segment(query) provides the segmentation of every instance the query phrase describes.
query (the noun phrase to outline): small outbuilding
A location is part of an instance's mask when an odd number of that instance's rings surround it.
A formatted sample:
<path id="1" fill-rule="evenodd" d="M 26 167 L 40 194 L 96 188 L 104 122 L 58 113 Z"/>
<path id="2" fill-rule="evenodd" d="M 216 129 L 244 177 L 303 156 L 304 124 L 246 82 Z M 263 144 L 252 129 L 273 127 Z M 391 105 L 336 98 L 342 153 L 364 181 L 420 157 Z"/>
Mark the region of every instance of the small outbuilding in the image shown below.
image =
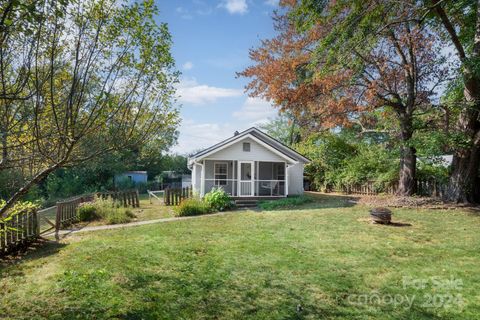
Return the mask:
<path id="1" fill-rule="evenodd" d="M 147 171 L 126 171 L 126 172 L 119 174 L 115 175 L 115 184 L 126 180 L 135 184 L 142 183 L 147 183 Z"/>

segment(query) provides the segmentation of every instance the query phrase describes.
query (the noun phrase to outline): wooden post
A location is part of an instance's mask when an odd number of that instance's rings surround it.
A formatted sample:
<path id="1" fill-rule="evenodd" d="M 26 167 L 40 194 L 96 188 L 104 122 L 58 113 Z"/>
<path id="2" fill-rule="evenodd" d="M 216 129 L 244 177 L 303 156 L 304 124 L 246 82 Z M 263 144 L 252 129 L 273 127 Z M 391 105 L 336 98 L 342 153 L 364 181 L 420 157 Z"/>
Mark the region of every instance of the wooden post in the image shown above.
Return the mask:
<path id="1" fill-rule="evenodd" d="M 3 254 L 5 250 L 6 246 L 6 240 L 5 242 L 6 236 L 5 223 L 0 222 L 0 254 Z"/>
<path id="2" fill-rule="evenodd" d="M 11 242 L 11 236 L 9 228 L 11 225 L 11 220 L 6 222 L 5 223 L 5 230 L 4 228 L 5 234 L 5 251 L 8 251 L 9 246 Z"/>
<path id="3" fill-rule="evenodd" d="M 28 220 L 27 220 L 30 214 L 27 211 L 26 213 L 22 215 L 21 219 L 22 221 L 22 225 L 21 234 L 22 234 L 21 238 L 23 243 L 25 243 L 27 239 L 28 224 Z"/>
<path id="4" fill-rule="evenodd" d="M 55 237 L 56 241 L 59 241 L 59 231 L 61 226 L 61 222 L 62 204 L 58 202 L 57 203 L 56 215 L 55 226 Z"/>
<path id="5" fill-rule="evenodd" d="M 33 219 L 35 227 L 35 237 L 39 236 L 40 234 L 40 224 L 38 220 L 38 216 L 36 208 L 32 213 L 33 217 Z"/>
<path id="6" fill-rule="evenodd" d="M 139 191 L 137 190 L 135 190 L 135 199 L 136 207 L 138 208 L 140 207 L 139 198 Z"/>

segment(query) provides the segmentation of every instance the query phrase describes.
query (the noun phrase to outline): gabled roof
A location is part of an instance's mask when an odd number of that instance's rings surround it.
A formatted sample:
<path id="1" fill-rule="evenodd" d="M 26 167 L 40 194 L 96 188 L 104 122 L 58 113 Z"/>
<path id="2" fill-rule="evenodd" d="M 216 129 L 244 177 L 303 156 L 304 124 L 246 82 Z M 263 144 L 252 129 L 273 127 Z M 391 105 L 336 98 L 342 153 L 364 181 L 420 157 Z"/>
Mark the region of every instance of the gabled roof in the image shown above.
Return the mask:
<path id="1" fill-rule="evenodd" d="M 259 140 L 260 142 L 269 146 L 289 159 L 296 161 L 307 163 L 311 161 L 309 159 L 277 140 L 254 127 L 248 129 L 233 136 L 195 154 L 189 157 L 189 163 L 200 160 L 201 159 L 215 151 L 221 149 L 227 145 L 230 145 L 237 141 L 242 140 L 248 136 Z"/>

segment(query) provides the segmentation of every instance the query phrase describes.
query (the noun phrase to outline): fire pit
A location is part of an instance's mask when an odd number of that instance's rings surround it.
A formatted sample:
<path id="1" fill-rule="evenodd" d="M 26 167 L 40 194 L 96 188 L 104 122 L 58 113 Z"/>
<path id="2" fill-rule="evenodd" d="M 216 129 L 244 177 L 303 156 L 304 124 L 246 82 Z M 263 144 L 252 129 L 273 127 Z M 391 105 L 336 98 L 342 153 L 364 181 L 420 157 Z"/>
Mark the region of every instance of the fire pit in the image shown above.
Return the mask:
<path id="1" fill-rule="evenodd" d="M 392 211 L 386 208 L 374 208 L 370 210 L 370 214 L 373 222 L 375 223 L 386 224 L 390 224 L 391 222 Z"/>

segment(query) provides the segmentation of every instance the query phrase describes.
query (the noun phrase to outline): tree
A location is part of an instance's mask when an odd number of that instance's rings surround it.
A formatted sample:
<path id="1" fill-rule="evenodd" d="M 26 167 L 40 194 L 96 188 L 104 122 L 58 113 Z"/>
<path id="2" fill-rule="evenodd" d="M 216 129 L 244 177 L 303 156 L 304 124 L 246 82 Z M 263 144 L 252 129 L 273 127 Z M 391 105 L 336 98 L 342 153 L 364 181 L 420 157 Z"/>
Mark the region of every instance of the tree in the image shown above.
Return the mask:
<path id="1" fill-rule="evenodd" d="M 260 124 L 259 127 L 265 131 L 269 135 L 287 145 L 291 146 L 300 141 L 301 131 L 299 126 L 297 125 L 298 121 L 291 113 L 287 112 L 283 112 L 276 117 L 263 124 Z"/>
<path id="2" fill-rule="evenodd" d="M 175 83 L 178 77 L 170 51 L 171 39 L 166 24 L 156 24 L 155 17 L 157 10 L 152 0 L 131 4 L 110 0 L 65 3 L 48 0 L 37 2 L 36 10 L 43 13 L 40 18 L 31 20 L 32 31 L 19 29 L 16 34 L 9 34 L 1 44 L 3 50 L 19 39 L 35 36 L 32 50 L 28 50 L 29 71 L 25 81 L 29 93 L 21 99 L 13 100 L 0 95 L 2 105 L 9 103 L 25 107 L 27 117 L 13 130 L 6 129 L 7 146 L 2 146 L 3 155 L 7 149 L 8 158 L 3 158 L 12 163 L 10 154 L 16 156 L 16 167 L 29 168 L 29 172 L 22 187 L 17 190 L 0 210 L 1 216 L 32 187 L 45 179 L 49 174 L 62 167 L 77 165 L 103 154 L 127 145 L 140 145 L 175 129 L 178 123 L 178 113 L 172 106 Z M 24 58 L 17 54 L 21 63 L 11 62 L 11 67 L 23 64 Z M 9 54 L 4 59 L 18 59 L 15 55 Z M 4 81 L 15 81 L 16 77 L 8 77 Z M 19 13 L 15 12 L 11 15 L 16 17 Z"/>
<path id="3" fill-rule="evenodd" d="M 480 2 L 475 0 L 448 1 L 433 0 L 422 2 L 418 11 L 417 16 L 429 18 L 430 25 L 435 30 L 439 32 L 443 40 L 454 49 L 460 62 L 458 69 L 463 87 L 463 106 L 455 128 L 463 135 L 463 141 L 457 145 L 453 161 L 453 167 L 446 196 L 447 200 L 458 202 L 475 202 L 475 187 L 478 181 L 480 162 L 480 67 Z"/>
<path id="4" fill-rule="evenodd" d="M 293 1 L 283 1 L 288 12 L 275 18 L 276 28 L 280 33 L 275 39 L 263 41 L 261 47 L 251 51 L 250 57 L 256 64 L 239 74 L 253 79 L 246 88 L 254 95 L 271 99 L 283 109 L 291 110 L 297 115 L 307 114 L 317 127 L 348 126 L 363 119 L 364 115 L 375 109 L 391 109 L 398 125 L 398 138 L 402 142 L 398 192 L 402 195 L 411 195 L 415 190 L 416 151 L 410 142 L 414 132 L 413 120 L 417 111 L 431 107 L 431 99 L 440 82 L 446 78 L 446 72 L 442 68 L 441 59 L 432 48 L 436 45 L 435 36 L 427 29 L 413 22 L 403 21 L 390 25 L 385 22 L 394 19 L 391 12 L 408 12 L 408 5 L 392 2 L 390 6 L 378 5 L 376 1 Z"/>

